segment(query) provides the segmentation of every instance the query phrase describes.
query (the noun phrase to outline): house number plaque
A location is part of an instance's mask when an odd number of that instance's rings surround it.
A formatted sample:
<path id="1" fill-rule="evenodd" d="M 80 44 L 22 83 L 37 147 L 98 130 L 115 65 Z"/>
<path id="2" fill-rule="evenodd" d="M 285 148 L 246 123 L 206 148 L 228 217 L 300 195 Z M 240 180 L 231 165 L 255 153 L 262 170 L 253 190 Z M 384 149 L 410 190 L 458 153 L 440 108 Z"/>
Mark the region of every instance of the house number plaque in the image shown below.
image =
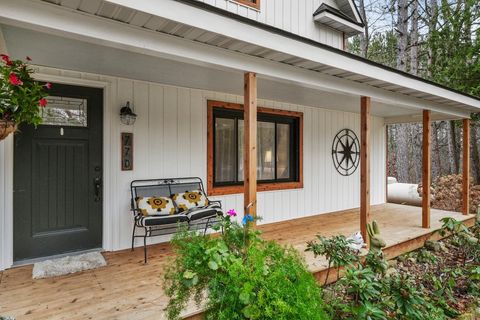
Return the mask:
<path id="1" fill-rule="evenodd" d="M 121 133 L 121 153 L 122 171 L 128 171 L 133 170 L 133 133 L 128 133 L 125 132 Z"/>

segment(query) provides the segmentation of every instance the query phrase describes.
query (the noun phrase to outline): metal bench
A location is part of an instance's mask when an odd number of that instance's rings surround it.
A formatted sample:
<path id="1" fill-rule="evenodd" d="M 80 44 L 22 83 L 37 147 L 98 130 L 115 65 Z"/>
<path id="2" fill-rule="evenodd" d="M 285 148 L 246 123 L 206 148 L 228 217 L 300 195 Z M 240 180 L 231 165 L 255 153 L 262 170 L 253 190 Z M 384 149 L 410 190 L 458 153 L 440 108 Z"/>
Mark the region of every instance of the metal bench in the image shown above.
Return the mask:
<path id="1" fill-rule="evenodd" d="M 132 252 L 134 249 L 134 242 L 135 238 L 143 238 L 144 246 L 144 256 L 145 264 L 147 261 L 147 253 L 146 238 L 151 237 L 172 234 L 176 232 L 179 226 L 183 225 L 187 225 L 190 230 L 203 230 L 204 235 L 207 230 L 220 221 L 223 214 L 220 201 L 214 201 L 208 200 L 208 206 L 204 207 L 196 207 L 180 213 L 177 207 L 175 207 L 175 214 L 158 216 L 144 216 L 141 211 L 137 206 L 137 197 L 171 197 L 173 194 L 196 190 L 200 190 L 206 195 L 201 178 L 191 177 L 193 178 L 177 178 L 159 179 L 137 180 L 132 181 L 130 186 L 131 192 L 131 210 L 134 216 L 134 222 L 132 236 Z M 143 235 L 136 235 L 136 228 L 144 229 Z"/>

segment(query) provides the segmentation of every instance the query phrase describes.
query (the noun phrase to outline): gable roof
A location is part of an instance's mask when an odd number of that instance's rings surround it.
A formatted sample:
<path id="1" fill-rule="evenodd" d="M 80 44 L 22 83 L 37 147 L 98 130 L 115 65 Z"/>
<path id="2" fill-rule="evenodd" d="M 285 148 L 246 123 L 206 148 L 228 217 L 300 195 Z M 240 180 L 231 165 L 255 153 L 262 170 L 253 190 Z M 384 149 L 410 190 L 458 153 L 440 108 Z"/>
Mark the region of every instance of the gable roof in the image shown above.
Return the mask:
<path id="1" fill-rule="evenodd" d="M 360 15 L 356 6 L 352 0 L 335 0 L 339 7 L 336 8 L 324 2 L 317 9 L 313 14 L 314 20 L 331 28 L 341 31 L 348 37 L 358 34 L 363 33 L 365 25 L 363 20 Z"/>

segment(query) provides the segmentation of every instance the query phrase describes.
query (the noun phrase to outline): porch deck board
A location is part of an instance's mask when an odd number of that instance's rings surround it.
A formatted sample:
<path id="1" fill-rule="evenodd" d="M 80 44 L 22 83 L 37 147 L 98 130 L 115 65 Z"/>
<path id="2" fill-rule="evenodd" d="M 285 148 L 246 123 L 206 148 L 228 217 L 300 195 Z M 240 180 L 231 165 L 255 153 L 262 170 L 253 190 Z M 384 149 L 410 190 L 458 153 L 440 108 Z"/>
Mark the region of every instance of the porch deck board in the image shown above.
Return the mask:
<path id="1" fill-rule="evenodd" d="M 162 275 L 167 262 L 173 255 L 171 248 L 167 243 L 152 246 L 149 250 L 149 264 L 143 265 L 143 251 L 139 248 L 132 253 L 128 250 L 103 253 L 108 262 L 107 267 L 55 278 L 36 280 L 31 279 L 32 266 L 22 266 L 0 272 L 0 315 L 15 315 L 18 320 L 25 319 L 162 319 L 163 310 L 167 303 L 162 286 Z M 359 209 L 353 209 L 344 211 L 260 226 L 265 239 L 275 240 L 283 244 L 291 245 L 302 252 L 311 271 L 316 274 L 326 269 L 326 262 L 304 253 L 306 242 L 313 239 L 317 233 L 327 236 L 338 234 L 350 235 L 359 229 Z M 383 235 L 389 248 L 395 248 L 398 244 L 397 254 L 408 247 L 402 245 L 413 239 L 427 235 L 440 226 L 439 220 L 448 215 L 471 223 L 474 216 L 464 216 L 459 213 L 437 210 L 432 210 L 432 229 L 421 229 L 421 208 L 389 204 L 372 206 L 372 218 L 378 221 Z M 186 310 L 186 314 L 193 314 L 197 310 L 193 309 Z"/>

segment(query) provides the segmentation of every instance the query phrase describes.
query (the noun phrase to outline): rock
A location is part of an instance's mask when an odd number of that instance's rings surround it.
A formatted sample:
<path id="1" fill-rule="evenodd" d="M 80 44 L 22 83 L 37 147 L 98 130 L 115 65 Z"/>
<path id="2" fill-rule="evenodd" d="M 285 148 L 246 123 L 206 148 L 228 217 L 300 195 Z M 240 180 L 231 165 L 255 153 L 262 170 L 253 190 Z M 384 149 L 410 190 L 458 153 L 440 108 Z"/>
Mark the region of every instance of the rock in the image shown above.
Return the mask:
<path id="1" fill-rule="evenodd" d="M 427 250 L 435 252 L 439 252 L 442 248 L 440 243 L 437 241 L 426 240 L 424 245 Z"/>
<path id="2" fill-rule="evenodd" d="M 474 320 L 477 318 L 473 315 L 475 314 L 469 313 L 465 313 L 461 315 L 456 319 L 459 320 Z"/>
<path id="3" fill-rule="evenodd" d="M 387 277 L 391 277 L 393 275 L 399 274 L 398 273 L 397 269 L 396 269 L 392 267 L 390 267 L 390 269 L 389 267 L 385 273 L 386 278 Z"/>
<path id="4" fill-rule="evenodd" d="M 398 261 L 396 260 L 389 260 L 388 262 L 388 266 L 391 267 L 396 267 L 398 265 Z"/>
<path id="5" fill-rule="evenodd" d="M 442 252 L 446 253 L 450 251 L 449 250 L 445 243 L 443 242 L 439 242 L 440 246 Z"/>

